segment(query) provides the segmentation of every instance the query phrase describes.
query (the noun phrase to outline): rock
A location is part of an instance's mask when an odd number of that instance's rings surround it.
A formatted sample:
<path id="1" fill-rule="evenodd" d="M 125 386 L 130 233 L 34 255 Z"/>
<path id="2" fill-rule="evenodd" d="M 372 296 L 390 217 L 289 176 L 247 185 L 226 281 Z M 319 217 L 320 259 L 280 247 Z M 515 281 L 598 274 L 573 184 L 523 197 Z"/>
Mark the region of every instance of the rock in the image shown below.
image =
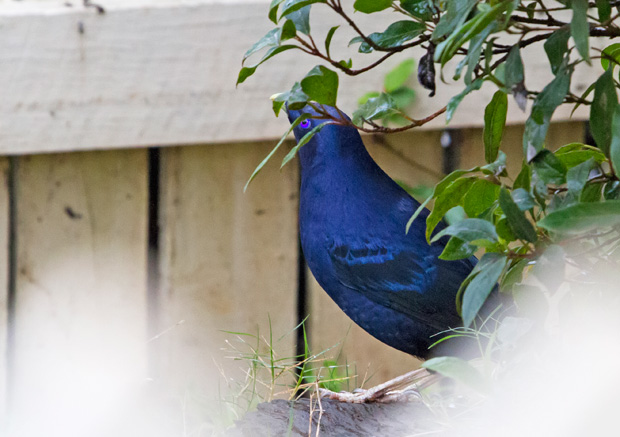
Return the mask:
<path id="1" fill-rule="evenodd" d="M 396 437 L 434 431 L 439 427 L 424 403 L 397 403 L 383 404 L 379 403 L 357 404 L 346 403 L 325 399 L 320 399 L 320 404 L 316 399 L 302 398 L 297 401 L 275 400 L 269 403 L 259 404 L 257 410 L 246 414 L 226 435 L 227 437 L 302 436 L 315 435 L 318 426 L 320 436 L 358 437 L 371 436 L 385 436 Z M 312 413 L 312 426 L 309 422 Z"/>

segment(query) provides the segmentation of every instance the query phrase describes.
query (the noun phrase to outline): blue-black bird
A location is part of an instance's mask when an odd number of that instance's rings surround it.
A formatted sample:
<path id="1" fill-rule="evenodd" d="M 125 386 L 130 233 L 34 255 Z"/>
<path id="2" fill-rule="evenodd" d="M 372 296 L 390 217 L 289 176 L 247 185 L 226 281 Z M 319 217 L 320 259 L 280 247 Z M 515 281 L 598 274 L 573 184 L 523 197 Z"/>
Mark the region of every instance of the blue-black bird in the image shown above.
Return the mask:
<path id="1" fill-rule="evenodd" d="M 369 155 L 357 130 L 351 125 L 332 124 L 322 128 L 298 153 L 301 165 L 301 185 L 299 220 L 302 249 L 308 265 L 319 284 L 345 313 L 357 324 L 380 341 L 397 349 L 423 359 L 429 358 L 435 350 L 428 347 L 438 340 L 437 333 L 463 325 L 456 308 L 456 294 L 462 282 L 475 266 L 475 257 L 452 262 L 438 259 L 446 244 L 446 239 L 429 245 L 425 237 L 425 220 L 429 212 L 424 209 L 406 234 L 406 224 L 420 204 L 386 174 Z M 297 141 L 317 125 L 331 121 L 307 105 L 303 110 L 287 110 L 291 123 L 305 112 L 313 117 L 303 121 L 293 130 Z M 336 118 L 345 116 L 331 106 L 316 106 Z"/>

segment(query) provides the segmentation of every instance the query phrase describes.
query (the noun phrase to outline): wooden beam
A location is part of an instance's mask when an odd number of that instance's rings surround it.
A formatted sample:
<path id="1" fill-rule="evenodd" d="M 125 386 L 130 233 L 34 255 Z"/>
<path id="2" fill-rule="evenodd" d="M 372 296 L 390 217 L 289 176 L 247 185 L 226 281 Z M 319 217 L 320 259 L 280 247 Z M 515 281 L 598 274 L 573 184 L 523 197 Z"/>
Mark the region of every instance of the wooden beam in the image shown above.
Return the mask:
<path id="1" fill-rule="evenodd" d="M 269 95 L 288 89 L 318 62 L 313 58 L 295 51 L 286 52 L 260 67 L 256 74 L 236 89 L 235 84 L 243 53 L 274 26 L 266 17 L 269 0 L 222 2 L 207 0 L 191 2 L 99 1 L 107 10 L 103 16 L 75 1 L 73 8 L 57 0 L 41 2 L 0 2 L 0 38 L 2 42 L 0 82 L 5 85 L 0 105 L 0 154 L 20 154 L 33 152 L 245 141 L 277 138 L 286 130 L 287 121 L 273 117 Z M 367 91 L 381 89 L 385 70 L 410 56 L 419 59 L 420 51 L 395 56 L 380 69 L 353 78 L 341 77 L 340 106 L 349 113 L 355 108 L 357 99 Z M 432 99 L 415 83 L 411 84 L 419 91 L 411 112 L 416 117 L 423 117 L 439 109 L 464 87 L 461 82 L 449 85 L 438 82 L 438 95 Z M 482 91 L 462 102 L 451 126 L 481 126 L 485 102 L 493 94 L 494 86 L 486 84 Z M 551 77 L 544 52 L 528 48 L 524 53 L 527 87 L 537 90 Z M 335 35 L 331 50 L 336 56 L 353 59 L 355 67 L 367 66 L 377 55 L 359 55 L 345 46 L 353 34 L 345 25 Z M 324 35 L 329 27 L 341 23 L 328 7 L 313 5 L 311 20 L 315 35 Z M 362 29 L 367 33 L 384 30 L 394 15 L 387 13 L 376 15 L 354 14 Z M 573 90 L 579 94 L 600 71 L 595 67 L 580 69 L 573 78 Z M 520 123 L 527 117 L 510 101 L 509 123 Z M 557 110 L 556 119 L 567 119 L 571 106 Z M 425 128 L 442 128 L 445 124 L 443 115 Z M 587 108 L 580 108 L 576 117 L 587 117 Z"/>

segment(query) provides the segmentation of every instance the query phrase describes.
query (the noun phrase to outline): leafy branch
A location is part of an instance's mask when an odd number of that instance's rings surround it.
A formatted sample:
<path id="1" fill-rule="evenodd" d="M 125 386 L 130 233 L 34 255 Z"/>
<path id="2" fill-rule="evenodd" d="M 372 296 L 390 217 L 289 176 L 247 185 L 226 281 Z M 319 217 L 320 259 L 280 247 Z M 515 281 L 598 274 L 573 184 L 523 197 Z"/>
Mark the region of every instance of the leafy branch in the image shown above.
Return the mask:
<path id="1" fill-rule="evenodd" d="M 434 205 L 425 222 L 428 243 L 443 239 L 447 242 L 440 258 L 452 261 L 483 253 L 479 263 L 461 287 L 457 303 L 467 329 L 476 323 L 477 312 L 498 283 L 500 291 L 513 294 L 516 302 L 533 289 L 542 294 L 553 294 L 561 287 L 571 290 L 578 284 L 600 282 L 598 271 L 618 268 L 620 253 L 620 110 L 616 91 L 620 86 L 620 43 L 609 44 L 602 50 L 592 49 L 591 39 L 620 37 L 620 1 L 600 1 L 574 0 L 549 7 L 546 1 L 492 0 L 354 0 L 353 10 L 367 15 L 392 11 L 397 18 L 385 30 L 369 33 L 363 31 L 340 0 L 272 0 L 268 15 L 276 27 L 246 52 L 237 83 L 245 82 L 260 64 L 285 51 L 296 50 L 321 60 L 325 65 L 317 65 L 288 90 L 274 97 L 273 108 L 276 116 L 285 105 L 295 110 L 309 105 L 329 123 L 357 127 L 361 132 L 388 134 L 420 127 L 444 114 L 449 123 L 464 97 L 478 91 L 486 81 L 497 90 L 485 109 L 483 138 L 485 163 L 474 168 L 456 170 L 439 181 L 428 198 L 412 216 L 406 229 L 418 221 L 424 206 Z M 383 91 L 366 94 L 350 120 L 337 106 L 339 73 L 357 77 L 399 54 L 408 56 L 409 63 L 403 62 L 387 75 L 398 79 L 386 81 Z M 581 139 L 551 151 L 546 146 L 546 136 L 554 112 L 562 104 L 590 107 L 590 130 L 595 144 L 583 144 Z M 417 61 L 419 83 L 433 93 L 443 80 L 463 81 L 463 88 L 440 109 L 418 120 L 406 113 L 413 92 L 404 85 L 413 68 L 410 50 L 416 47 L 424 51 Z M 528 116 L 523 133 L 523 160 L 519 174 L 508 175 L 502 143 L 510 97 Z M 552 77 L 540 91 L 526 86 L 527 48 L 539 45 L 543 46 Z M 334 35 L 343 23 L 355 33 L 348 46 L 373 59 L 354 69 L 352 60 L 335 57 L 330 49 Z M 329 28 L 321 48 L 310 28 L 310 8 L 327 7 L 341 24 Z M 571 90 L 572 73 L 584 63 L 601 69 L 581 95 Z M 456 208 L 462 209 L 464 218 L 445 227 L 438 225 Z M 285 158 L 286 164 L 298 149 L 312 140 L 310 131 Z M 260 52 L 264 52 L 256 64 L 245 66 L 246 60 Z M 568 275 L 567 266 L 577 266 L 578 275 Z M 337 111 L 325 111 L 324 105 L 334 107 Z M 523 306 L 519 315 L 529 316 Z M 538 285 L 529 284 L 534 276 Z M 262 168 L 264 160 L 252 176 Z"/>

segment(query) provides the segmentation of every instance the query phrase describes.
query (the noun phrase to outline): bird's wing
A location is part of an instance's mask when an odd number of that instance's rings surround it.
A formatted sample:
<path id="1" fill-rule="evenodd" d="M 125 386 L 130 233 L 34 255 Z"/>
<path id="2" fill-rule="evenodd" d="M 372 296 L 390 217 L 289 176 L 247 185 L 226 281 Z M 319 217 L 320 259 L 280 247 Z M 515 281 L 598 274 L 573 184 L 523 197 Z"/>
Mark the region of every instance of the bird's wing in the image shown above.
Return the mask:
<path id="1" fill-rule="evenodd" d="M 456 311 L 455 296 L 460 285 L 473 266 L 470 261 L 449 263 L 437 259 L 437 254 L 432 254 L 428 246 L 417 252 L 409 250 L 394 250 L 380 244 L 363 244 L 358 247 L 342 244 L 333 244 L 329 252 L 338 280 L 345 286 L 359 292 L 380 305 L 387 307 L 428 324 L 440 331 L 450 327 L 458 326 L 462 323 Z"/>

